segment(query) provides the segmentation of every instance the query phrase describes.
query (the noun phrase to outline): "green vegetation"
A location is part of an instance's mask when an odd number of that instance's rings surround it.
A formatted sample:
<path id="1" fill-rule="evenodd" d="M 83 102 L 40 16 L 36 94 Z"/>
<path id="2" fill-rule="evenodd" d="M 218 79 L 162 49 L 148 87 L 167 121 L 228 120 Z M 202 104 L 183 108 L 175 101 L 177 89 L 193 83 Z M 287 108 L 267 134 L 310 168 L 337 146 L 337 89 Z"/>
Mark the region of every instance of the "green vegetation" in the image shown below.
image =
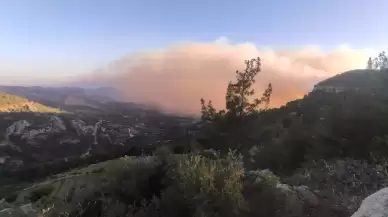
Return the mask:
<path id="1" fill-rule="evenodd" d="M 159 157 L 127 157 L 91 166 L 77 171 L 78 175 L 74 176 L 65 175 L 61 178 L 38 185 L 20 192 L 18 198 L 28 194 L 27 199 L 33 201 L 36 207 L 43 209 L 51 207 L 53 203 L 55 208 L 44 215 L 48 217 L 63 215 L 67 212 L 71 216 L 125 216 L 129 215 L 138 216 L 209 216 L 253 216 L 261 214 L 276 212 L 278 216 L 293 216 L 286 213 L 303 213 L 301 201 L 293 194 L 285 193 L 275 187 L 280 179 L 271 173 L 261 175 L 259 171 L 245 172 L 241 157 L 230 151 L 226 156 L 215 159 L 211 159 L 200 156 L 190 155 L 168 155 L 166 161 Z M 299 206 L 281 207 L 279 201 L 286 201 L 290 204 L 299 204 Z M 89 173 L 100 168 L 106 168 L 102 173 Z M 263 203 L 255 204 L 254 200 L 267 201 L 274 204 Z M 24 203 L 18 199 L 20 204 Z"/>
<path id="2" fill-rule="evenodd" d="M 35 202 L 42 198 L 42 197 L 47 196 L 54 190 L 54 187 L 49 185 L 47 186 L 45 186 L 38 188 L 31 192 L 29 198 L 31 202 Z"/>
<path id="3" fill-rule="evenodd" d="M 357 89 L 362 91 L 369 90 L 380 90 L 383 88 L 387 88 L 386 84 L 388 81 L 388 75 L 385 71 L 365 70 L 353 70 L 348 72 L 340 74 L 328 79 L 318 83 L 316 86 L 326 86 L 343 88 L 350 89 Z"/>
<path id="4" fill-rule="evenodd" d="M 26 195 L 40 210 L 54 205 L 55 209 L 45 213 L 45 217 L 58 216 L 75 216 L 86 217 L 93 216 L 178 217 L 182 216 L 279 217 L 319 217 L 330 216 L 341 217 L 350 216 L 366 196 L 385 186 L 388 179 L 388 99 L 387 89 L 388 83 L 385 70 L 362 70 L 345 73 L 323 81 L 318 85 L 344 88 L 337 92 L 321 90 L 313 91 L 300 100 L 293 101 L 278 109 L 267 109 L 273 87 L 270 83 L 260 98 L 254 99 L 254 91 L 252 87 L 256 76 L 260 71 L 260 58 L 246 61 L 246 68 L 243 72 L 236 71 L 236 81 L 228 83 L 225 110 L 217 111 L 210 102 L 201 99 L 201 113 L 205 126 L 200 130 L 201 138 L 190 137 L 200 148 L 182 145 L 182 151 L 177 148 L 186 139 L 178 139 L 169 145 L 163 145 L 152 152 L 154 156 L 125 157 L 96 164 L 52 177 L 45 181 L 32 184 L 23 190 L 18 189 L 12 194 L 8 191 L 6 201 L 10 203 L 23 204 Z"/>
<path id="5" fill-rule="evenodd" d="M 249 98 L 255 94 L 255 92 L 252 86 L 255 82 L 255 77 L 261 70 L 261 61 L 259 57 L 255 59 L 247 60 L 245 63 L 246 67 L 244 71 L 236 71 L 236 82 L 229 82 L 227 89 L 226 96 L 226 110 L 216 111 L 212 105 L 211 101 L 209 101 L 206 106 L 204 99 L 201 99 L 201 117 L 203 120 L 218 121 L 222 121 L 222 119 L 226 119 L 226 121 L 237 123 L 236 122 L 242 121 L 242 119 L 249 118 L 250 115 L 257 114 L 260 110 L 257 109 L 261 104 L 265 104 L 266 109 L 269 103 L 272 90 L 272 86 L 270 83 L 260 99 L 253 99 L 253 102 L 249 102 Z"/>
<path id="6" fill-rule="evenodd" d="M 382 51 L 378 56 L 373 59 L 370 57 L 368 60 L 367 65 L 367 69 L 383 70 L 387 69 L 388 67 L 388 58 L 385 52 L 386 51 Z"/>
<path id="7" fill-rule="evenodd" d="M 255 82 L 255 77 L 261 70 L 261 65 L 260 58 L 256 58 L 245 62 L 246 67 L 244 71 L 236 71 L 236 82 L 229 82 L 226 93 L 226 110 L 216 111 L 210 100 L 206 105 L 204 99 L 201 99 L 201 118 L 205 121 L 210 121 L 213 123 L 216 130 L 210 133 L 213 139 L 207 148 L 214 148 L 225 152 L 229 150 L 230 148 L 239 150 L 250 141 L 246 141 L 250 132 L 247 128 L 250 128 L 252 121 L 255 122 L 257 117 L 261 112 L 266 110 L 269 103 L 272 90 L 272 86 L 270 83 L 260 98 L 251 99 L 255 93 L 255 90 L 251 87 Z M 227 135 L 222 138 L 216 135 Z M 264 109 L 259 107 L 264 104 Z"/>

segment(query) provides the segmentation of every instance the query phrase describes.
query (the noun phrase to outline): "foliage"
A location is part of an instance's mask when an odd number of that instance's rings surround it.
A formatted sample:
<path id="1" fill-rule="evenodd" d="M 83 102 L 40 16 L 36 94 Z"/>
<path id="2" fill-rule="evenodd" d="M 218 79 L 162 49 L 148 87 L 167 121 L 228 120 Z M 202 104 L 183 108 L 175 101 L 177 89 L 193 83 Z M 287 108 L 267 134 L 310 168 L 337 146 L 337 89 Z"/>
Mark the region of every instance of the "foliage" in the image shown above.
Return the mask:
<path id="1" fill-rule="evenodd" d="M 388 152 L 388 135 L 384 135 L 382 136 L 376 136 L 373 140 L 371 144 L 371 146 L 370 157 L 376 162 L 383 162 L 387 160 Z"/>
<path id="2" fill-rule="evenodd" d="M 173 186 L 168 189 L 166 194 L 175 194 L 176 199 L 183 201 L 189 212 L 189 216 L 236 216 L 240 211 L 244 204 L 244 199 L 242 193 L 243 185 L 241 181 L 241 177 L 243 173 L 243 166 L 239 157 L 231 152 L 223 159 L 213 160 L 199 156 L 189 156 L 184 160 L 178 161 L 174 168 L 169 172 Z"/>
<path id="3" fill-rule="evenodd" d="M 262 111 L 266 110 L 270 101 L 270 97 L 272 92 L 272 86 L 270 83 L 260 99 L 259 98 L 251 99 L 255 93 L 253 86 L 256 76 L 261 70 L 260 58 L 245 61 L 245 71 L 236 71 L 236 82 L 229 82 L 226 93 L 226 110 L 221 110 L 217 111 L 213 106 L 211 100 L 206 104 L 204 99 L 201 99 L 201 116 L 202 120 L 211 122 L 215 126 L 216 130 L 209 133 L 209 137 L 210 139 L 206 148 L 212 148 L 226 152 L 231 148 L 236 150 L 240 150 L 245 145 L 251 142 L 249 135 L 253 129 L 252 126 L 256 120 L 257 115 Z M 259 106 L 265 106 L 263 108 Z"/>
<path id="4" fill-rule="evenodd" d="M 280 217 L 303 216 L 303 204 L 291 187 L 280 183 L 280 178 L 275 175 L 269 170 L 256 170 L 246 172 L 244 176 L 244 196 L 248 202 L 249 212 L 246 213 L 247 216 L 273 216 Z"/>
<path id="5" fill-rule="evenodd" d="M 292 187 L 281 183 L 281 179 L 269 170 L 260 170 L 250 171 L 244 170 L 241 157 L 230 151 L 229 154 L 215 158 L 209 158 L 198 155 L 172 155 L 156 157 L 126 157 L 112 162 L 104 166 L 105 170 L 100 173 L 93 173 L 85 174 L 86 171 L 92 171 L 99 168 L 105 164 L 94 165 L 87 169 L 78 170 L 79 176 L 71 177 L 58 186 L 67 186 L 68 194 L 58 194 L 65 189 L 57 188 L 56 193 L 44 201 L 40 200 L 39 204 L 46 203 L 41 208 L 51 207 L 51 203 L 55 201 L 55 208 L 45 214 L 48 217 L 60 216 L 75 217 L 118 216 L 153 217 L 166 216 L 172 217 L 189 216 L 239 216 L 243 217 L 266 216 L 274 217 L 319 216 L 324 216 L 305 210 L 303 202 Z M 166 165 L 161 163 L 162 159 L 167 159 Z M 84 187 L 78 187 L 80 182 L 84 183 Z M 93 179 L 82 180 L 92 175 Z M 329 216 L 340 216 L 338 215 L 325 215 Z M 98 180 L 103 181 L 100 185 Z M 103 179 L 96 179 L 97 176 Z"/>
<path id="6" fill-rule="evenodd" d="M 17 198 L 18 197 L 18 193 L 16 192 L 12 192 L 12 193 L 5 197 L 5 201 L 9 203 L 10 203 L 14 202 Z"/>
<path id="7" fill-rule="evenodd" d="M 203 98 L 201 100 L 201 112 L 203 120 L 212 120 L 210 121 L 218 120 L 221 118 L 227 118 L 233 120 L 239 120 L 243 118 L 259 111 L 258 108 L 263 103 L 266 109 L 270 101 L 270 97 L 272 92 L 272 86 L 270 83 L 260 99 L 256 98 L 251 102 L 250 102 L 249 98 L 255 94 L 255 92 L 252 86 L 255 82 L 255 78 L 257 74 L 261 71 L 261 61 L 260 58 L 258 58 L 245 61 L 246 66 L 245 70 L 241 72 L 237 70 L 236 73 L 236 82 L 229 82 L 226 93 L 226 110 L 222 110 L 218 111 L 214 108 L 211 101 L 206 104 Z"/>
<path id="8" fill-rule="evenodd" d="M 383 70 L 388 68 L 388 58 L 385 52 L 386 51 L 382 51 L 379 55 L 372 60 L 372 58 L 370 58 L 368 59 L 367 68 L 368 69 Z"/>
<path id="9" fill-rule="evenodd" d="M 50 185 L 46 185 L 48 186 L 39 187 L 33 191 L 31 193 L 29 197 L 31 202 L 35 202 L 42 198 L 43 197 L 49 195 L 54 189 L 54 187 Z"/>

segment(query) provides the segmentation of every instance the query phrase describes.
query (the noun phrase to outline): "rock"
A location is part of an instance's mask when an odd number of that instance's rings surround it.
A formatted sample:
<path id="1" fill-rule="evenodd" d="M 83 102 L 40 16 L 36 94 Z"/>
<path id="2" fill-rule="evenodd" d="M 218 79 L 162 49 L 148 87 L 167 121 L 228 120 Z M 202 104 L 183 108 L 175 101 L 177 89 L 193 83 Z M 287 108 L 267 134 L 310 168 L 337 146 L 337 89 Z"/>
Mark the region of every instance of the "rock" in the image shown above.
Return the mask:
<path id="1" fill-rule="evenodd" d="M 32 204 L 26 204 L 20 207 L 20 208 L 23 212 L 25 215 L 30 216 L 36 216 L 36 212 L 34 208 L 33 210 Z"/>
<path id="2" fill-rule="evenodd" d="M 212 149 L 206 149 L 208 150 L 204 150 L 201 154 L 201 156 L 206 157 L 204 158 L 208 158 L 214 160 L 215 160 L 219 158 L 219 153 Z"/>
<path id="3" fill-rule="evenodd" d="M 78 136 L 82 136 L 86 133 L 84 133 L 85 124 L 86 126 L 85 122 L 84 122 L 80 120 L 71 120 L 71 124 L 72 126 L 76 131 Z"/>
<path id="4" fill-rule="evenodd" d="M 8 147 L 13 150 L 18 152 L 22 152 L 21 148 L 20 147 L 15 145 L 10 141 L 1 141 L 0 143 L 0 147 Z"/>
<path id="5" fill-rule="evenodd" d="M 319 203 L 318 197 L 312 192 L 311 192 L 307 186 L 296 186 L 298 187 L 294 187 L 294 189 L 296 192 L 299 198 L 306 203 L 311 206 L 317 206 Z"/>
<path id="6" fill-rule="evenodd" d="M 92 149 L 90 147 L 86 152 L 81 155 L 81 158 L 85 158 L 90 156 L 91 154 Z"/>
<path id="7" fill-rule="evenodd" d="M 279 185 L 277 184 L 281 184 L 279 178 L 270 171 L 271 170 L 266 169 L 264 170 L 255 170 L 249 171 L 245 173 L 245 179 L 252 184 L 264 184 L 266 185 L 275 187 Z"/>
<path id="8" fill-rule="evenodd" d="M 7 141 L 10 141 L 10 136 L 14 135 L 18 135 L 22 134 L 26 127 L 32 126 L 31 125 L 28 121 L 24 120 L 21 120 L 14 123 L 6 129 L 4 136 Z"/>
<path id="9" fill-rule="evenodd" d="M 51 116 L 50 119 L 51 123 L 53 127 L 54 128 L 55 128 L 61 131 L 65 131 L 66 129 L 64 122 L 57 116 Z"/>
<path id="10" fill-rule="evenodd" d="M 251 157 L 255 157 L 258 152 L 259 154 L 260 149 L 256 146 L 253 146 L 248 152 L 249 156 Z"/>
<path id="11" fill-rule="evenodd" d="M 80 144 L 81 141 L 79 139 L 71 138 L 66 138 L 68 139 L 61 140 L 60 142 L 61 146 L 63 144 L 69 144 L 71 145 Z"/>
<path id="12" fill-rule="evenodd" d="M 278 189 L 285 193 L 289 193 L 293 192 L 293 191 L 292 187 L 287 184 L 277 184 L 276 187 Z"/>
<path id="13" fill-rule="evenodd" d="M 0 210 L 10 209 L 10 208 L 12 209 L 16 207 L 10 203 L 6 202 L 6 201 L 4 198 L 0 200 Z"/>
<path id="14" fill-rule="evenodd" d="M 359 208 L 351 217 L 386 217 L 388 213 L 388 188 L 384 188 L 380 190 L 364 199 L 360 207 Z"/>
<path id="15" fill-rule="evenodd" d="M 7 163 L 5 162 L 11 157 L 9 156 L 0 156 L 0 165 Z"/>
<path id="16" fill-rule="evenodd" d="M 27 217 L 24 213 L 20 208 L 12 209 L 14 208 L 7 208 L 0 211 L 0 217 Z"/>
<path id="17" fill-rule="evenodd" d="M 97 145 L 98 143 L 98 133 L 100 129 L 101 125 L 105 122 L 102 120 L 98 121 L 94 126 L 92 135 L 93 137 L 93 144 Z"/>

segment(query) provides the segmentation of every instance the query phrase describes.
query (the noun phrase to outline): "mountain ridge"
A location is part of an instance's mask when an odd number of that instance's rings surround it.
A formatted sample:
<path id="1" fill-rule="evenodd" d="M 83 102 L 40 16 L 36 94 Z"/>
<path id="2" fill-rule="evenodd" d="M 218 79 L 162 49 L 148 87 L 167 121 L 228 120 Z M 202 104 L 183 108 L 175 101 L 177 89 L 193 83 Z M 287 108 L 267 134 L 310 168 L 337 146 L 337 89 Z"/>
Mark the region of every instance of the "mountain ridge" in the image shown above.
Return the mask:
<path id="1" fill-rule="evenodd" d="M 50 107 L 33 101 L 27 99 L 22 97 L 4 92 L 0 92 L 0 112 L 32 112 L 53 113 L 62 113 L 63 111 L 59 109 Z"/>

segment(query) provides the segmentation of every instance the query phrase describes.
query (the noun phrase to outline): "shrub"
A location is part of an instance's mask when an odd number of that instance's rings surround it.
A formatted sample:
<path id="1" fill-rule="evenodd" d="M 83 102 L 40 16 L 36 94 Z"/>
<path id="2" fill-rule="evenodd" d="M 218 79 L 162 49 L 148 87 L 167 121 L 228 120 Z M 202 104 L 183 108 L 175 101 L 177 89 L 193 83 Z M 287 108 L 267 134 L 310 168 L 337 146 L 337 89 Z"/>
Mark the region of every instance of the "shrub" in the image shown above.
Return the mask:
<path id="1" fill-rule="evenodd" d="M 15 202 L 15 201 L 17 198 L 18 194 L 15 192 L 13 193 L 12 193 L 9 195 L 5 197 L 5 201 L 9 203 L 11 203 Z"/>
<path id="2" fill-rule="evenodd" d="M 105 171 L 105 169 L 103 168 L 100 168 L 92 170 L 92 173 L 101 173 Z"/>
<path id="3" fill-rule="evenodd" d="M 50 185 L 49 185 L 47 186 L 46 186 L 38 188 L 31 192 L 29 198 L 31 202 L 35 202 L 39 200 L 41 198 L 50 194 L 54 189 L 54 187 Z"/>
<path id="4" fill-rule="evenodd" d="M 164 162 L 171 156 L 172 152 L 168 146 L 164 145 L 162 146 L 161 146 L 157 148 L 156 149 L 153 153 L 156 157 L 157 157 L 163 162 Z"/>
<path id="5" fill-rule="evenodd" d="M 242 194 L 243 184 L 241 179 L 243 172 L 243 167 L 241 157 L 237 156 L 231 151 L 224 159 L 213 160 L 200 156 L 188 156 L 184 159 L 177 162 L 168 173 L 171 185 L 162 197 L 161 203 L 165 206 L 164 210 L 168 212 L 166 215 L 173 216 L 180 216 L 184 214 L 187 216 L 235 216 L 243 209 L 245 202 Z"/>
<path id="6" fill-rule="evenodd" d="M 269 170 L 255 170 L 246 172 L 244 176 L 244 191 L 243 189 L 244 196 L 248 204 L 248 211 L 246 212 L 246 216 L 269 216 L 280 217 L 303 216 L 303 203 L 299 199 L 294 190 L 288 185 L 280 183 L 280 179 Z"/>

